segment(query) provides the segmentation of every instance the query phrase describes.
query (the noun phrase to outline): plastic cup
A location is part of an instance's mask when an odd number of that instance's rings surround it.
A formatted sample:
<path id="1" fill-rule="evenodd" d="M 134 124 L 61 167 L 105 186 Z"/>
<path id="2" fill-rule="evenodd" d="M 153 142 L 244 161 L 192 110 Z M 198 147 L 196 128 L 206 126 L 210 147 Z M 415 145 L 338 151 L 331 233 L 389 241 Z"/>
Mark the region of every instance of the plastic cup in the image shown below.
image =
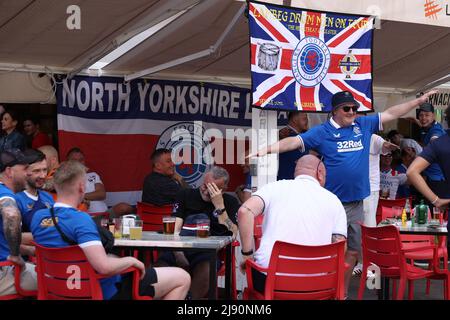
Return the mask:
<path id="1" fill-rule="evenodd" d="M 199 219 L 198 221 L 197 219 L 196 229 L 197 229 L 196 233 L 197 237 L 203 238 L 207 238 L 209 236 L 210 226 L 210 220 L 206 219 Z"/>
<path id="2" fill-rule="evenodd" d="M 443 213 L 439 208 L 435 207 L 434 206 L 433 211 L 432 223 L 437 224 L 443 225 Z"/>
<path id="3" fill-rule="evenodd" d="M 129 235 L 131 240 L 140 240 L 142 239 L 142 235 L 143 221 L 141 220 L 134 220 L 136 221 L 131 221 L 129 227 Z"/>
<path id="4" fill-rule="evenodd" d="M 164 234 L 168 234 L 169 235 L 174 234 L 175 227 L 176 217 L 168 216 L 164 216 L 163 219 L 163 230 Z"/>
<path id="5" fill-rule="evenodd" d="M 114 237 L 115 238 L 121 238 L 122 236 L 122 219 L 120 218 L 115 218 L 114 220 L 113 218 L 114 229 L 114 233 L 113 231 Z"/>

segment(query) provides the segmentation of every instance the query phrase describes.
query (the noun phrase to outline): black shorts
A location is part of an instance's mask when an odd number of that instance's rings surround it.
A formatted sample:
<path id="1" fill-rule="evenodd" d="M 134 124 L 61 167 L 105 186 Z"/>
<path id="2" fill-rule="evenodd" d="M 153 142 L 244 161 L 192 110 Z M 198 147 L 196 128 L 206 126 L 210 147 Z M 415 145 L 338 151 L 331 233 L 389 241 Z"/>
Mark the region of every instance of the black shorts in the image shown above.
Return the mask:
<path id="1" fill-rule="evenodd" d="M 189 263 L 190 270 L 193 270 L 199 263 L 210 260 L 210 253 L 202 251 L 190 250 L 188 251 L 184 251 L 184 254 Z M 174 254 L 172 251 L 164 251 L 159 257 L 158 261 L 162 262 L 169 266 L 176 266 L 176 262 Z M 222 262 L 217 258 L 217 271 L 222 267 Z"/>
<path id="2" fill-rule="evenodd" d="M 251 269 L 252 273 L 252 276 L 253 286 L 256 291 L 262 294 L 264 294 L 265 291 L 266 275 L 255 269 Z"/>
<path id="3" fill-rule="evenodd" d="M 116 284 L 118 291 L 110 300 L 132 300 L 133 280 L 132 273 L 128 273 L 122 276 L 122 281 Z M 139 287 L 139 294 L 142 296 L 147 296 L 154 297 L 155 291 L 153 285 L 158 282 L 157 276 L 156 272 L 154 268 L 147 268 L 144 278 L 140 280 Z"/>

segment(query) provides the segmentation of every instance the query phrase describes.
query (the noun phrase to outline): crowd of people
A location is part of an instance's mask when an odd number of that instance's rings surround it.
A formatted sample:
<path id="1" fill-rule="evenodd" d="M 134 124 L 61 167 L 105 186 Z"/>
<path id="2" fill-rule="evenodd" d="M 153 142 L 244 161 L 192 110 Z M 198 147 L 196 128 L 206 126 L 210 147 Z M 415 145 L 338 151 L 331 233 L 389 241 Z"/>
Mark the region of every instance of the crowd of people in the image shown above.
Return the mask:
<path id="1" fill-rule="evenodd" d="M 450 202 L 450 130 L 445 131 L 434 117 L 434 108 L 427 100 L 434 90 L 420 97 L 373 115 L 357 114 L 359 104 L 350 92 L 342 91 L 333 95 L 331 117 L 323 124 L 309 128 L 307 114 L 296 111 L 289 114 L 287 126 L 280 130 L 278 142 L 247 156 L 247 162 L 242 166 L 246 179 L 245 184 L 237 188 L 234 196 L 227 190 L 231 177 L 225 168 L 214 166 L 204 175 L 203 184 L 198 188 L 191 188 L 176 172 L 170 149 L 155 149 L 150 158 L 152 169 L 143 182 L 142 201 L 156 206 L 171 205 L 176 218 L 175 231 L 181 235 L 189 234 L 189 227 L 199 218 L 210 219 L 210 235 L 240 237 L 243 260 L 241 268 L 245 270 L 245 260 L 254 259 L 260 266 L 267 267 L 274 243 L 280 241 L 309 245 L 321 245 L 346 240 L 346 263 L 350 265 L 345 275 L 345 289 L 347 293 L 352 274 L 361 274 L 361 224 L 375 227 L 377 206 L 380 198 L 393 199 L 414 196 L 415 200 L 423 198 L 431 205 L 445 210 Z M 117 275 L 132 265 L 141 271 L 140 294 L 164 299 L 205 298 L 209 285 L 209 257 L 201 252 L 164 252 L 154 266 L 146 268 L 142 262 L 132 257 L 118 257 L 106 253 L 101 243 L 95 222 L 87 213 L 107 212 L 110 219 L 135 212 L 135 207 L 126 203 L 119 203 L 108 208 L 105 202 L 106 189 L 99 175 L 87 169 L 84 151 L 75 146 L 65 156 L 66 160 L 60 164 L 57 150 L 52 146 L 49 137 L 39 131 L 39 120 L 28 118 L 22 123 L 29 142 L 17 129 L 18 121 L 16 113 L 6 110 L 1 117 L 3 135 L 0 142 L 0 261 L 10 261 L 22 267 L 21 286 L 30 290 L 36 289 L 36 274 L 33 264 L 22 258 L 35 254 L 31 241 L 50 247 L 63 247 L 68 245 L 58 228 L 80 247 L 95 270 L 100 273 L 112 275 L 101 282 L 104 299 L 131 298 L 131 292 L 123 292 L 123 282 L 131 280 Z M 276 182 L 269 183 L 252 194 L 248 158 L 264 156 L 269 153 L 280 153 L 279 169 Z M 420 141 L 404 137 L 395 129 L 382 137 L 383 124 L 397 119 L 417 108 Z M 0 272 L 0 295 L 15 293 L 13 267 L 1 267 Z M 253 237 L 255 217 L 262 214 L 264 218 L 262 237 L 258 250 L 254 250 Z M 255 271 L 252 275 L 255 290 L 264 291 L 265 274 Z M 450 127 L 450 105 L 446 112 L 446 120 Z M 52 215 L 58 218 L 56 227 Z"/>

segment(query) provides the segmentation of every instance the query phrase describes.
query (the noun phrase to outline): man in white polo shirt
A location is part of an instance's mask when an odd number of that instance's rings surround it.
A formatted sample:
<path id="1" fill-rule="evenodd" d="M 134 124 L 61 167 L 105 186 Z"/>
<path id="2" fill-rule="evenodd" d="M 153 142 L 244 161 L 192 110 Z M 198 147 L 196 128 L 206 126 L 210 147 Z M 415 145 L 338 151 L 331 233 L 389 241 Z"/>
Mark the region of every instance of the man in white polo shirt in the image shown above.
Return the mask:
<path id="1" fill-rule="evenodd" d="M 253 228 L 255 215 L 264 214 L 263 233 L 260 246 L 254 255 L 255 262 L 264 267 L 268 266 L 274 243 L 280 241 L 305 245 L 323 245 L 345 239 L 347 235 L 347 220 L 345 210 L 339 199 L 332 193 L 324 188 L 326 173 L 325 167 L 321 160 L 312 155 L 305 155 L 297 161 L 293 180 L 282 180 L 268 184 L 253 194 L 240 208 L 238 212 L 238 222 L 242 248 L 243 260 L 244 265 L 246 259 L 253 257 Z M 255 290 L 264 291 L 265 274 L 253 274 Z"/>

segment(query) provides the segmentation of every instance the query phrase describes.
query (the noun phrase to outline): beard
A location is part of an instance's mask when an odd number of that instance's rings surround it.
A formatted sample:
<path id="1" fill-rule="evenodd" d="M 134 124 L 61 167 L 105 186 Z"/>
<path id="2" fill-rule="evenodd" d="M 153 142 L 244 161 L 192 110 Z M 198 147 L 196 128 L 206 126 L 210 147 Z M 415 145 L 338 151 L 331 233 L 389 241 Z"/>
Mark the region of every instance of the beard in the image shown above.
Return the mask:
<path id="1" fill-rule="evenodd" d="M 33 189 L 41 189 L 45 183 L 45 180 L 39 181 L 38 183 L 38 180 L 27 180 L 26 182 L 29 187 Z"/>
<path id="2" fill-rule="evenodd" d="M 22 191 L 25 189 L 25 181 L 19 181 L 15 180 L 13 184 L 15 194 L 16 193 Z"/>

